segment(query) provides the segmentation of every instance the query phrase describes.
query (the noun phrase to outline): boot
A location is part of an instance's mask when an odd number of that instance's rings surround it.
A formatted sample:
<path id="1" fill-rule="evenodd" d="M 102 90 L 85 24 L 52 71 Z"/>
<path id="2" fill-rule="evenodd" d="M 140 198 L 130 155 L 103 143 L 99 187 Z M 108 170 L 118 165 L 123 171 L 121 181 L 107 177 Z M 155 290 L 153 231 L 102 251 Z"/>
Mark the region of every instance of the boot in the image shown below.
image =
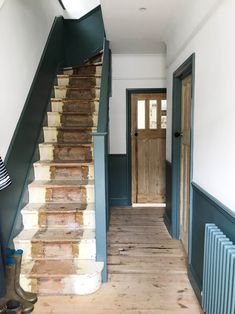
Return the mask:
<path id="1" fill-rule="evenodd" d="M 21 266 L 23 250 L 16 250 L 12 257 L 16 260 L 16 264 L 15 283 L 15 290 L 18 295 L 19 296 L 24 299 L 32 303 L 36 303 L 37 301 L 37 296 L 35 293 L 24 291 L 22 287 L 20 285 L 20 278 Z"/>
<path id="2" fill-rule="evenodd" d="M 8 314 L 21 314 L 22 312 L 22 306 L 20 302 L 16 300 L 10 300 L 6 303 L 7 309 L 5 313 Z"/>
<path id="3" fill-rule="evenodd" d="M 6 258 L 5 272 L 6 280 L 6 294 L 4 297 L 4 301 L 2 298 L 1 302 L 6 302 L 12 299 L 19 301 L 21 304 L 23 309 L 22 312 L 24 314 L 28 314 L 32 312 L 34 308 L 33 304 L 26 300 L 22 298 L 16 293 L 15 288 L 15 282 L 16 264 L 16 260 L 13 258 Z"/>

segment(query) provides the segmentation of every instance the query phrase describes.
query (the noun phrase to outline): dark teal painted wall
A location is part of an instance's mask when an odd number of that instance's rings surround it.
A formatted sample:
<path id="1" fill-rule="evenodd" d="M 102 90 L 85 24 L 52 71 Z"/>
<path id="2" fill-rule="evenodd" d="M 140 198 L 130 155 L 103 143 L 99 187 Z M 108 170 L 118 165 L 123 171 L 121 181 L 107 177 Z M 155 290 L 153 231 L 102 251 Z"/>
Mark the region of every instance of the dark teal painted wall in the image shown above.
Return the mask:
<path id="1" fill-rule="evenodd" d="M 164 216 L 165 223 L 170 233 L 171 233 L 172 214 L 172 166 L 171 162 L 170 162 L 166 160 L 166 207 L 165 218 Z"/>
<path id="2" fill-rule="evenodd" d="M 201 292 L 202 286 L 203 272 L 204 238 L 204 229 L 206 223 L 215 223 L 235 244 L 235 213 L 232 212 L 221 203 L 193 182 L 192 187 L 193 194 L 192 223 L 192 253 L 190 269 L 191 275 L 196 283 Z"/>
<path id="3" fill-rule="evenodd" d="M 129 204 L 128 195 L 128 183 L 127 162 L 127 155 L 125 154 L 110 154 L 109 157 L 109 193 L 110 205 L 113 206 L 124 206 Z"/>
<path id="4" fill-rule="evenodd" d="M 77 65 L 82 64 L 86 60 L 93 56 L 103 48 L 104 34 L 104 28 L 101 10 L 100 6 L 99 6 L 80 19 L 76 20 L 64 20 L 65 32 L 65 57 L 64 66 L 68 67 Z"/>
<path id="5" fill-rule="evenodd" d="M 2 233 L 2 240 L 4 245 L 7 245 L 12 232 L 17 214 L 20 209 L 24 192 L 30 178 L 30 170 L 37 145 L 40 136 L 41 128 L 50 97 L 53 84 L 58 67 L 63 58 L 63 18 L 59 17 L 55 19 L 36 73 L 20 118 L 18 122 L 17 126 L 5 159 L 6 166 L 12 181 L 12 185 L 1 193 L 0 212 L 0 218 Z"/>

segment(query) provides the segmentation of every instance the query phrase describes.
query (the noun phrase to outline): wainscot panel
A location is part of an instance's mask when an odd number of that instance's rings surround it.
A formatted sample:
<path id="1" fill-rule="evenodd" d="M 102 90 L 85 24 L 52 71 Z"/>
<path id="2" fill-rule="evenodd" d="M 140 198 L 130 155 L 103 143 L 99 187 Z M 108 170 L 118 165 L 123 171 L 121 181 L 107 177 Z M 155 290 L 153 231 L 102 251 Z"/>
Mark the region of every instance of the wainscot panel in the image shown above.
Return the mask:
<path id="1" fill-rule="evenodd" d="M 196 184 L 192 182 L 193 197 L 192 220 L 192 248 L 191 265 L 189 265 L 189 270 L 190 274 L 193 278 L 198 287 L 198 290 L 201 291 L 202 289 L 203 269 L 204 241 L 204 231 L 206 223 L 215 223 L 224 233 L 228 237 L 235 243 L 235 214 L 229 209 L 209 194 Z M 198 292 L 195 290 L 196 294 Z"/>
<path id="2" fill-rule="evenodd" d="M 109 194 L 110 206 L 124 206 L 129 205 L 128 198 L 128 194 L 127 173 L 128 175 L 127 168 L 127 155 L 123 154 L 110 154 L 109 157 Z"/>
<path id="3" fill-rule="evenodd" d="M 170 162 L 166 160 L 166 210 L 164 218 L 164 220 L 169 232 L 171 233 L 172 214 L 172 166 L 171 162 Z"/>

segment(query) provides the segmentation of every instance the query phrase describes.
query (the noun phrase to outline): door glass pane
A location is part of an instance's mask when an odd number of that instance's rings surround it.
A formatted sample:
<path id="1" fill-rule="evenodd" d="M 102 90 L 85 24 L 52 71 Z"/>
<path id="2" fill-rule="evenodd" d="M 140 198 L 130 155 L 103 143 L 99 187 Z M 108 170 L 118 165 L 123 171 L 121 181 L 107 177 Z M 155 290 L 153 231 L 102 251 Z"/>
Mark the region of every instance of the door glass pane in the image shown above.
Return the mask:
<path id="1" fill-rule="evenodd" d="M 150 100 L 149 103 L 149 125 L 150 123 L 149 128 L 152 129 L 157 129 L 157 100 Z"/>
<path id="2" fill-rule="evenodd" d="M 167 109 L 167 100 L 161 100 L 161 127 L 162 129 L 166 129 L 167 115 L 166 117 Z"/>
<path id="3" fill-rule="evenodd" d="M 137 103 L 137 128 L 140 129 L 145 129 L 145 100 L 138 100 Z"/>

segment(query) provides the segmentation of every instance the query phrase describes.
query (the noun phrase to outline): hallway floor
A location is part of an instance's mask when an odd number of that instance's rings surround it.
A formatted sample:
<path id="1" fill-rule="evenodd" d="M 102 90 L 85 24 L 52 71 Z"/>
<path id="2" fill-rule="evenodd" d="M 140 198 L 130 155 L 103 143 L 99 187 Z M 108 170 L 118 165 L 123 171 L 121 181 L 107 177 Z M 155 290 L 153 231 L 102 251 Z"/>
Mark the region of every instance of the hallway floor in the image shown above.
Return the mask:
<path id="1" fill-rule="evenodd" d="M 197 314 L 202 313 L 187 276 L 185 255 L 179 240 L 171 240 L 163 221 L 164 208 L 126 208 L 122 208 L 112 208 L 111 215 L 111 221 L 108 239 L 108 246 L 109 282 L 102 285 L 101 289 L 92 295 L 84 296 L 40 296 L 34 311 L 35 314 L 63 314 L 67 313 L 80 314 L 101 314 L 106 313 L 119 314 L 123 313 L 134 314 Z"/>

